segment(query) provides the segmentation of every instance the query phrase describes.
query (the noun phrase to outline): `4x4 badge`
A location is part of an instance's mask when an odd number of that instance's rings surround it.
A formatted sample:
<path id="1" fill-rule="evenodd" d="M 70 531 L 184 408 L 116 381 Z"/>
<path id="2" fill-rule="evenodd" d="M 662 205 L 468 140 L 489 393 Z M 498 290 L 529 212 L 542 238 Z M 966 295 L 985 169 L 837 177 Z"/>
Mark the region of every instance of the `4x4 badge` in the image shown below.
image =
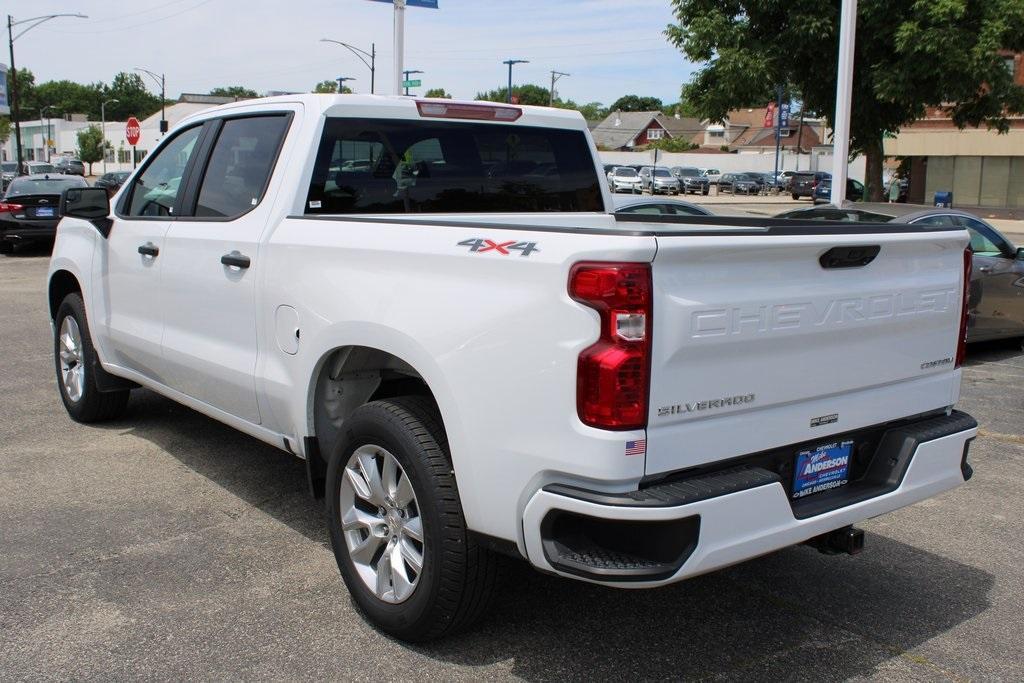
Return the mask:
<path id="1" fill-rule="evenodd" d="M 469 247 L 470 252 L 478 253 L 493 252 L 500 255 L 508 255 L 513 251 L 520 251 L 520 256 L 529 257 L 532 253 L 540 251 L 536 242 L 518 242 L 514 240 L 504 241 L 496 241 L 489 239 L 474 238 L 457 242 L 458 246 Z"/>

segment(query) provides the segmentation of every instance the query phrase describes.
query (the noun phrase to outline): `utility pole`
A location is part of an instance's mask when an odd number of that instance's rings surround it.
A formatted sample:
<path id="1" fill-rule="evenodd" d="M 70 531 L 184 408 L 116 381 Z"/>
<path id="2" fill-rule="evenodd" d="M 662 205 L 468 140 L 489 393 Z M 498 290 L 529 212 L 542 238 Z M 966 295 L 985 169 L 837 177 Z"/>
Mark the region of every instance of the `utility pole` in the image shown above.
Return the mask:
<path id="1" fill-rule="evenodd" d="M 14 42 L 30 30 L 47 21 L 60 17 L 89 18 L 81 13 L 60 13 L 58 14 L 44 15 L 16 21 L 9 14 L 7 18 L 9 42 L 11 85 L 11 99 L 13 106 L 13 115 L 15 127 L 15 139 L 17 167 L 16 174 L 20 175 L 22 171 L 22 146 L 20 128 L 20 98 L 18 94 L 16 67 L 14 55 Z M 26 23 L 30 24 L 16 35 L 13 34 L 13 27 Z"/>
<path id="2" fill-rule="evenodd" d="M 113 98 L 112 99 L 101 101 L 101 126 L 102 130 L 103 168 L 103 174 L 105 175 L 107 171 L 106 160 L 106 149 L 107 141 L 105 125 L 105 105 L 111 103 L 119 103 L 119 99 Z"/>
<path id="3" fill-rule="evenodd" d="M 323 38 L 319 42 L 327 42 L 336 44 L 346 48 L 354 54 L 369 68 L 371 76 L 371 94 L 375 94 L 375 43 L 371 43 L 371 52 L 366 51 L 343 42 L 331 39 Z M 365 57 L 369 57 L 370 61 L 368 63 Z"/>
<path id="4" fill-rule="evenodd" d="M 343 89 L 345 85 L 343 85 L 345 81 L 353 81 L 357 78 L 340 76 L 335 79 L 338 83 L 338 94 L 342 94 Z"/>
<path id="5" fill-rule="evenodd" d="M 551 73 L 551 85 L 549 95 L 549 107 L 552 107 L 555 99 L 555 86 L 558 80 L 563 77 L 571 76 L 571 74 L 552 70 Z"/>
<path id="6" fill-rule="evenodd" d="M 529 60 L 514 59 L 504 60 L 503 64 L 508 65 L 508 79 L 507 102 L 511 104 L 512 102 L 512 69 L 515 64 L 521 64 L 529 63 Z"/>
<path id="7" fill-rule="evenodd" d="M 425 72 L 418 70 L 403 70 L 404 79 L 403 80 L 403 85 L 409 81 L 410 75 L 417 74 L 421 74 Z M 410 95 L 408 86 L 404 86 L 404 93 L 407 97 Z"/>
<path id="8" fill-rule="evenodd" d="M 39 109 L 40 115 L 40 125 L 45 115 L 46 121 L 46 130 L 44 144 L 46 151 L 46 161 L 48 164 L 51 160 L 51 148 L 50 144 L 51 138 L 51 121 L 49 113 L 44 113 L 55 108 L 53 105 L 45 105 Z"/>
<path id="9" fill-rule="evenodd" d="M 394 50 L 394 81 L 393 94 L 398 95 L 402 95 L 402 81 L 401 77 L 404 69 L 404 18 L 406 7 L 406 0 L 393 0 L 394 8 L 394 28 L 393 32 Z"/>

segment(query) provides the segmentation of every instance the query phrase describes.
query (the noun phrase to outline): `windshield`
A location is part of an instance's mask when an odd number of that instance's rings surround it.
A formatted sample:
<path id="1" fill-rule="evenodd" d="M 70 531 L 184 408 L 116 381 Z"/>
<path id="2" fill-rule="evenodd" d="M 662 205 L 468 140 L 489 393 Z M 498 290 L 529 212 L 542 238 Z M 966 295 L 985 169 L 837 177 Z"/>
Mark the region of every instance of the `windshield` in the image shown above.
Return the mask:
<path id="1" fill-rule="evenodd" d="M 14 162 L 3 162 L 0 165 L 0 169 L 4 172 L 14 172 L 17 168 L 17 164 Z"/>
<path id="2" fill-rule="evenodd" d="M 670 172 L 665 169 L 656 169 L 653 174 L 657 177 L 672 177 Z"/>
<path id="3" fill-rule="evenodd" d="M 622 167 L 615 169 L 614 175 L 620 177 L 636 177 L 637 173 L 635 169 L 626 167 Z"/>
<path id="4" fill-rule="evenodd" d="M 679 170 L 679 175 L 687 177 L 696 177 L 700 175 L 699 171 L 697 169 L 689 168 L 683 168 Z"/>
<path id="5" fill-rule="evenodd" d="M 53 165 L 46 163 L 30 163 L 28 167 L 30 172 L 34 174 L 39 174 L 52 173 L 56 171 Z"/>
<path id="6" fill-rule="evenodd" d="M 6 195 L 8 197 L 41 194 L 57 195 L 62 193 L 65 188 L 87 186 L 86 182 L 78 176 L 68 178 L 46 179 L 33 179 L 21 178 L 13 180 L 8 188 Z"/>

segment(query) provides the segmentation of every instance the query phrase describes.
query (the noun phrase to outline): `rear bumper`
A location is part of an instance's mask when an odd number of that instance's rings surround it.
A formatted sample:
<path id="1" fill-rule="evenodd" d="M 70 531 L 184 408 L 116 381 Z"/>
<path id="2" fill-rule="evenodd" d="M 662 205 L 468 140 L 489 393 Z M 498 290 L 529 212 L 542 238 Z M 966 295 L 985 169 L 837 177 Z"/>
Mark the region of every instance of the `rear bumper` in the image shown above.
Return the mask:
<path id="1" fill-rule="evenodd" d="M 781 475 L 762 467 L 744 466 L 677 480 L 626 493 L 603 493 L 555 484 L 544 487 L 532 497 L 524 509 L 524 541 L 529 560 L 538 568 L 573 578 L 623 587 L 652 587 L 667 584 L 743 561 L 897 509 L 958 486 L 972 475 L 967 459 L 968 444 L 977 434 L 977 423 L 966 413 L 955 412 L 894 428 L 885 434 L 865 475 L 842 488 L 791 501 Z"/>
<path id="2" fill-rule="evenodd" d="M 10 241 L 48 239 L 55 238 L 59 218 L 51 221 L 27 221 L 23 222 L 11 221 L 0 221 L 0 239 L 5 239 Z"/>

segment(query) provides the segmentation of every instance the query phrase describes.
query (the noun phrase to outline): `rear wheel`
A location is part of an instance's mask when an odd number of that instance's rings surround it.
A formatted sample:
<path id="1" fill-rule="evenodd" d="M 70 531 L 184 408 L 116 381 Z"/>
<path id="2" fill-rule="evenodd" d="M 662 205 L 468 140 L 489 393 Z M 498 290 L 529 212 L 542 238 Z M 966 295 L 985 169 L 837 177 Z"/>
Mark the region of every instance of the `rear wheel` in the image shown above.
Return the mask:
<path id="1" fill-rule="evenodd" d="M 794 193 L 792 193 L 791 196 L 793 200 L 799 200 L 800 196 L 798 194 Z"/>
<path id="2" fill-rule="evenodd" d="M 447 440 L 436 408 L 428 398 L 409 396 L 371 402 L 357 409 L 347 421 L 344 433 L 332 453 L 327 474 L 327 519 L 337 563 L 352 598 L 371 622 L 395 637 L 410 641 L 425 641 L 447 635 L 470 626 L 485 609 L 494 586 L 497 566 L 493 553 L 478 546 L 468 533 L 448 452 Z"/>
<path id="3" fill-rule="evenodd" d="M 87 423 L 109 420 L 123 413 L 129 398 L 130 390 L 102 392 L 96 387 L 95 374 L 99 362 L 91 340 L 83 302 L 79 294 L 73 293 L 65 297 L 58 309 L 55 321 L 54 358 L 58 384 L 62 400 L 69 415 L 75 421 Z"/>

